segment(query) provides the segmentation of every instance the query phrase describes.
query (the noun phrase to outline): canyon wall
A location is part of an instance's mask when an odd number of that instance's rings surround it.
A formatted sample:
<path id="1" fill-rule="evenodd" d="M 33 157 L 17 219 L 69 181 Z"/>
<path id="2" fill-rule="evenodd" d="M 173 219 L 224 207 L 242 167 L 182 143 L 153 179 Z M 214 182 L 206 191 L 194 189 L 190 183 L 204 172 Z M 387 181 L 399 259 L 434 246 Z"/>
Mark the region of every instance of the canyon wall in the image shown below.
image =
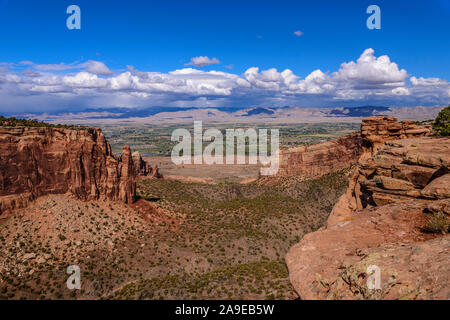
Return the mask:
<path id="1" fill-rule="evenodd" d="M 363 141 L 359 132 L 339 138 L 339 139 L 328 141 L 315 144 L 281 149 L 279 155 L 279 169 L 276 175 L 271 177 L 288 177 L 295 176 L 304 179 L 310 179 L 319 177 L 329 173 L 337 171 L 348 167 L 357 162 L 362 152 L 362 143 Z"/>
<path id="2" fill-rule="evenodd" d="M 430 132 L 429 128 L 417 126 L 410 122 L 397 123 L 394 117 L 372 117 L 363 120 L 361 135 L 363 139 L 363 152 L 349 183 L 347 191 L 334 207 L 326 225 L 317 231 L 306 235 L 301 241 L 290 249 L 286 257 L 291 282 L 302 299 L 448 299 L 450 295 L 450 274 L 447 269 L 450 258 L 450 237 L 448 233 L 450 210 L 450 138 L 427 137 Z M 379 286 L 375 288 L 368 285 L 369 276 L 376 268 L 379 276 Z M 430 221 L 439 222 L 443 229 L 439 231 L 430 231 Z"/>
<path id="3" fill-rule="evenodd" d="M 332 172 L 347 168 L 361 160 L 366 158 L 373 154 L 385 141 L 415 137 L 428 135 L 432 129 L 426 127 L 415 125 L 413 121 L 406 121 L 398 122 L 396 117 L 390 117 L 382 116 L 380 117 L 369 117 L 362 120 L 361 131 L 337 139 L 310 145 L 287 148 L 280 149 L 279 160 L 279 169 L 276 175 L 269 177 L 290 177 L 295 176 L 304 179 L 311 179 L 319 177 Z"/>
<path id="4" fill-rule="evenodd" d="M 100 129 L 88 128 L 69 129 L 49 127 L 0 127 L 0 213 L 20 207 L 24 207 L 32 200 L 40 196 L 53 193 L 60 194 L 69 193 L 82 200 L 95 200 L 99 199 L 121 201 L 128 203 L 134 202 L 135 196 L 135 170 L 130 148 L 126 145 L 120 157 L 114 155 L 109 144 Z"/>

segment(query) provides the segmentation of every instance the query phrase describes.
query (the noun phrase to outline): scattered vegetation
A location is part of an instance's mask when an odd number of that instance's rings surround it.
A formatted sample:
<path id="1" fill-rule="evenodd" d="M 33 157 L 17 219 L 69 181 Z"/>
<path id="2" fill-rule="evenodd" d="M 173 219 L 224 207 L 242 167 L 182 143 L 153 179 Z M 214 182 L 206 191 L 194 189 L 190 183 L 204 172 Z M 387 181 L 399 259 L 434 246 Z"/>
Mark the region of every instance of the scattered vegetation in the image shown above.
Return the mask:
<path id="1" fill-rule="evenodd" d="M 185 273 L 178 275 L 147 279 L 128 284 L 107 297 L 109 299 L 150 299 L 154 298 L 173 299 L 214 299 L 218 297 L 222 298 L 245 299 L 249 297 L 261 297 L 262 294 L 268 299 L 283 299 L 287 298 L 285 290 L 290 288 L 287 269 L 283 260 L 269 261 L 261 260 L 244 264 L 240 264 L 219 268 L 209 272 L 200 274 L 196 273 Z"/>
<path id="2" fill-rule="evenodd" d="M 7 117 L 1 116 L 0 117 L 0 126 L 11 127 L 48 127 L 53 128 L 76 129 L 83 129 L 87 127 L 80 126 L 61 124 L 52 124 L 36 120 L 37 119 L 21 119 L 13 117 L 5 118 Z"/>
<path id="3" fill-rule="evenodd" d="M 346 187 L 346 172 L 339 172 L 311 181 L 287 179 L 274 186 L 261 185 L 256 182 L 250 184 L 228 183 L 212 185 L 153 179 L 138 180 L 138 190 L 141 200 L 130 206 L 112 202 L 85 202 L 56 195 L 39 198 L 28 207 L 1 223 L 0 234 L 0 299 L 93 299 L 97 298 L 122 299 L 289 299 L 296 297 L 289 281 L 284 259 L 288 249 L 306 234 L 317 229 L 323 225 L 333 205 Z M 72 291 L 66 288 L 67 266 L 77 264 L 81 268 L 82 290 Z"/>

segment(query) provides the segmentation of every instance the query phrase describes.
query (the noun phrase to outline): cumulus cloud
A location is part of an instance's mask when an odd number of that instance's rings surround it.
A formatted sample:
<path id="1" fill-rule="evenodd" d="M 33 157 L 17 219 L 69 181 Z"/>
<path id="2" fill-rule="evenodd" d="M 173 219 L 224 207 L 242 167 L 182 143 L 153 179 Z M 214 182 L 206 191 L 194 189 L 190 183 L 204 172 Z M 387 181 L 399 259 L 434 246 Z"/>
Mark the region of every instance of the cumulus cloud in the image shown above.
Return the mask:
<path id="1" fill-rule="evenodd" d="M 90 60 L 84 64 L 82 65 L 87 69 L 84 69 L 88 72 L 89 72 L 101 75 L 110 75 L 114 73 L 104 64 L 105 63 L 98 61 Z"/>
<path id="2" fill-rule="evenodd" d="M 216 64 L 220 64 L 220 62 L 217 58 L 213 58 L 211 59 L 207 56 L 197 56 L 199 57 L 195 57 L 191 58 L 189 63 L 185 64 L 186 66 L 190 66 L 201 67 Z"/>
<path id="3" fill-rule="evenodd" d="M 376 57 L 373 49 L 366 49 L 356 61 L 343 62 L 336 72 L 326 72 L 316 69 L 304 77 L 297 75 L 290 69 L 279 71 L 273 67 L 264 71 L 257 67 L 250 67 L 242 75 L 221 71 L 206 71 L 188 67 L 171 71 L 167 73 L 142 71 L 128 64 L 126 72 L 113 73 L 103 62 L 90 60 L 84 63 L 40 65 L 31 62 L 18 64 L 1 63 L 0 74 L 0 111 L 8 113 L 13 105 L 16 111 L 29 111 L 30 105 L 48 109 L 74 106 L 78 108 L 115 106 L 120 107 L 159 106 L 198 106 L 202 104 L 206 106 L 255 105 L 286 105 L 325 106 L 344 102 L 349 104 L 380 103 L 391 105 L 424 105 L 448 104 L 450 100 L 450 83 L 445 79 L 410 76 L 386 55 Z"/>
<path id="4" fill-rule="evenodd" d="M 293 32 L 294 35 L 299 37 L 303 35 L 303 32 L 299 30 Z"/>
<path id="5" fill-rule="evenodd" d="M 375 57 L 373 49 L 370 48 L 365 50 L 356 62 L 342 63 L 340 69 L 334 75 L 335 79 L 343 82 L 347 82 L 354 87 L 367 88 L 394 87 L 405 85 L 404 83 L 408 75 L 405 69 L 399 70 L 398 65 L 390 61 L 390 58 L 386 55 Z"/>

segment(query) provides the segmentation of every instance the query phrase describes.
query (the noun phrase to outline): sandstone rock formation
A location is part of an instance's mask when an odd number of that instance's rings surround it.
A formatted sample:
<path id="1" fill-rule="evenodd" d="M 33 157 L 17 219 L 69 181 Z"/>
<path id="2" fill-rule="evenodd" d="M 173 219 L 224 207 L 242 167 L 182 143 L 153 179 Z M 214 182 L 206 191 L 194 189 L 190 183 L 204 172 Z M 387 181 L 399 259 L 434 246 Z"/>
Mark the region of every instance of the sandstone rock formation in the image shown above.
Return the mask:
<path id="1" fill-rule="evenodd" d="M 146 161 L 142 158 L 141 154 L 137 151 L 133 152 L 132 156 L 134 165 L 135 176 L 138 177 L 140 176 L 145 177 L 157 178 L 161 178 L 163 177 L 159 170 L 158 166 L 156 165 L 153 167 Z"/>
<path id="2" fill-rule="evenodd" d="M 347 168 L 361 160 L 375 153 L 380 146 L 385 142 L 391 140 L 425 136 L 430 133 L 432 128 L 415 125 L 413 121 L 407 121 L 397 122 L 397 118 L 383 116 L 379 117 L 369 117 L 362 120 L 361 131 L 337 139 L 311 145 L 280 149 L 279 171 L 271 178 L 296 176 L 302 179 L 310 179 L 319 177 L 332 172 Z"/>
<path id="3" fill-rule="evenodd" d="M 70 129 L 46 127 L 0 127 L 0 213 L 20 207 L 25 207 L 29 202 L 37 197 L 48 194 L 58 194 L 69 193 L 82 200 L 94 200 L 101 199 L 118 200 L 128 203 L 133 202 L 135 197 L 135 178 L 134 167 L 129 146 L 124 147 L 121 158 L 112 154 L 110 146 L 100 129 L 88 128 Z"/>
<path id="4" fill-rule="evenodd" d="M 403 199 L 407 200 L 420 196 L 420 189 L 425 187 L 432 179 L 447 172 L 448 156 L 448 151 L 446 147 L 447 138 L 420 138 L 430 134 L 431 129 L 415 125 L 412 121 L 397 122 L 396 118 L 390 117 L 370 117 L 363 119 L 361 127 L 361 135 L 363 139 L 363 152 L 358 162 L 358 166 L 353 173 L 349 181 L 349 186 L 346 192 L 338 201 L 332 211 L 328 220 L 328 225 L 336 224 L 346 218 L 350 213 L 371 205 L 380 205 Z"/>
<path id="5" fill-rule="evenodd" d="M 291 248 L 286 258 L 292 284 L 303 299 L 450 299 L 448 264 L 450 260 L 450 239 L 448 234 L 443 236 L 424 232 L 429 218 L 429 212 L 440 212 L 448 221 L 450 213 L 450 138 L 426 137 L 431 129 L 417 126 L 410 122 L 397 123 L 394 118 L 382 117 L 372 117 L 363 120 L 361 135 L 363 139 L 363 152 L 351 177 L 347 191 L 334 206 L 325 228 L 305 236 L 298 244 Z M 382 288 L 370 291 L 367 283 L 369 265 L 376 265 L 381 271 Z"/>
<path id="6" fill-rule="evenodd" d="M 274 177 L 283 177 L 296 176 L 305 179 L 310 179 L 319 177 L 329 173 L 337 171 L 348 167 L 357 162 L 362 152 L 362 139 L 360 133 L 354 133 L 338 139 L 315 144 L 312 145 L 281 149 L 279 157 L 279 169 L 277 173 Z"/>
<path id="7" fill-rule="evenodd" d="M 450 259 L 450 235 L 438 236 L 425 233 L 420 230 L 426 225 L 426 214 L 422 211 L 433 204 L 445 206 L 450 214 L 450 199 L 436 201 L 424 200 L 412 200 L 383 206 L 352 213 L 347 221 L 319 231 L 308 234 L 297 244 L 292 247 L 286 257 L 291 282 L 302 299 L 400 299 L 404 298 L 431 299 L 450 299 L 450 273 L 448 268 Z M 370 289 L 367 285 L 368 273 L 367 268 L 372 265 L 379 267 L 381 278 L 381 290 Z"/>
<path id="8" fill-rule="evenodd" d="M 373 155 L 386 141 L 417 137 L 425 136 L 430 134 L 432 128 L 415 125 L 414 121 L 407 121 L 397 122 L 397 118 L 384 116 L 374 116 L 365 118 L 362 120 L 361 129 L 361 135 L 364 141 L 365 151 L 369 151 L 368 154 Z"/>

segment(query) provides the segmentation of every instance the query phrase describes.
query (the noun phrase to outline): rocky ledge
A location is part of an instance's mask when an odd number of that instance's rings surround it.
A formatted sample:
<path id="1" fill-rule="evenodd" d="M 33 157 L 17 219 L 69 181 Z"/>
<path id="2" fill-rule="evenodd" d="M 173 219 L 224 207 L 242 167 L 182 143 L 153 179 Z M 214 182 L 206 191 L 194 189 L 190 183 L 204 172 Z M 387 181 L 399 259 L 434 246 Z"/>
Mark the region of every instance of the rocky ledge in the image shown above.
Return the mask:
<path id="1" fill-rule="evenodd" d="M 423 232 L 427 222 L 427 214 L 436 207 L 450 215 L 450 200 L 446 199 L 437 201 L 413 200 L 363 210 L 351 214 L 348 220 L 323 230 L 308 234 L 297 244 L 291 248 L 286 257 L 291 282 L 302 299 L 450 299 L 450 274 L 448 269 L 450 258 L 450 235 L 441 236 Z M 380 289 L 371 289 L 366 285 L 369 275 L 368 266 L 378 266 L 381 275 Z"/>
<path id="2" fill-rule="evenodd" d="M 331 226 L 347 219 L 351 213 L 372 206 L 380 206 L 395 202 L 417 199 L 441 199 L 450 197 L 450 175 L 448 174 L 450 166 L 450 138 L 423 137 L 389 141 L 378 147 L 378 151 L 372 156 L 360 161 L 349 181 L 349 186 L 346 192 L 337 202 L 328 218 L 327 225 Z"/>
<path id="3" fill-rule="evenodd" d="M 392 127 L 393 121 L 384 117 L 363 119 L 362 131 L 364 150 L 350 179 L 347 191 L 334 206 L 326 226 L 306 236 L 287 253 L 286 260 L 293 286 L 302 299 L 450 299 L 450 273 L 448 269 L 450 258 L 450 238 L 448 232 L 450 209 L 450 138 L 420 137 L 430 132 L 409 122 Z M 370 289 L 367 282 L 371 272 L 368 266 L 374 266 L 380 271 L 381 285 L 379 289 Z"/>

